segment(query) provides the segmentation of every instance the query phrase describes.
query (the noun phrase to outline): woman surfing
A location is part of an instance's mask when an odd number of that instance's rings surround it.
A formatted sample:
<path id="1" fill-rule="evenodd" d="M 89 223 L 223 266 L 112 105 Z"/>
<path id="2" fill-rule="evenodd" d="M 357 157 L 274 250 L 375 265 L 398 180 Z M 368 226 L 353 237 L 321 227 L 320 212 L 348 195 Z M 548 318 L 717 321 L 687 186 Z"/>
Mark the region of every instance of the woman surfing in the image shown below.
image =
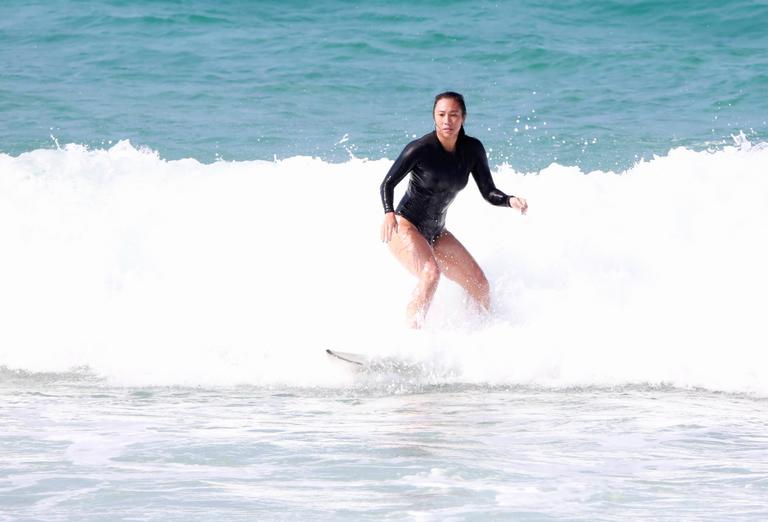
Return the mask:
<path id="1" fill-rule="evenodd" d="M 446 211 L 459 192 L 465 187 L 471 173 L 483 197 L 493 205 L 515 208 L 525 215 L 528 205 L 524 198 L 507 195 L 496 188 L 491 177 L 486 153 L 481 141 L 465 134 L 463 126 L 466 116 L 466 106 L 462 95 L 455 92 L 444 92 L 436 96 L 433 107 L 434 131 L 409 143 L 396 160 L 382 182 L 380 191 L 385 214 L 381 229 L 381 237 L 398 261 L 419 280 L 406 311 L 409 326 L 420 329 L 427 313 L 441 275 L 459 284 L 483 310 L 490 311 L 490 290 L 488 281 L 479 265 L 458 239 L 445 228 Z M 395 209 L 393 205 L 394 187 L 411 172 L 407 191 Z"/>

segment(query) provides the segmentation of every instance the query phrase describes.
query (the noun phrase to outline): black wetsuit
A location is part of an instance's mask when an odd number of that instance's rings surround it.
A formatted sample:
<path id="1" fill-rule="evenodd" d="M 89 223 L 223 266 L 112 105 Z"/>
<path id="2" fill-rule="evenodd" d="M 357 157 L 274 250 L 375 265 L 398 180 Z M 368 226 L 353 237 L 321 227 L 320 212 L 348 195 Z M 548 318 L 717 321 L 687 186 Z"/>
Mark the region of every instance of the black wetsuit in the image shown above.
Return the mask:
<path id="1" fill-rule="evenodd" d="M 486 152 L 481 142 L 475 138 L 465 135 L 462 128 L 454 152 L 448 152 L 443 147 L 434 131 L 408 144 L 394 163 L 381 184 L 380 191 L 385 213 L 394 211 L 393 204 L 394 188 L 410 171 L 412 173 L 407 190 L 395 212 L 412 222 L 431 245 L 445 229 L 445 221 L 447 210 L 459 191 L 465 187 L 471 172 L 484 198 L 491 203 L 498 206 L 509 206 L 509 196 L 497 189 L 494 184 L 490 173 Z"/>

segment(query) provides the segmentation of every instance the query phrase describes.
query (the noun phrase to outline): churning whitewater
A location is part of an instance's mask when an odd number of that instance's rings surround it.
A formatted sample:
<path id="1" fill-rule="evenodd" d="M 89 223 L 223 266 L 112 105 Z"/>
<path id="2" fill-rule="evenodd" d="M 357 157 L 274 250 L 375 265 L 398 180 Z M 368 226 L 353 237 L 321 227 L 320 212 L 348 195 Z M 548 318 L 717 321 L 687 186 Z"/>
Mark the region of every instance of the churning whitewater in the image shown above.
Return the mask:
<path id="1" fill-rule="evenodd" d="M 357 376 L 325 356 L 325 348 L 401 359 L 418 370 L 410 377 L 421 383 L 517 384 L 552 387 L 652 384 L 768 395 L 768 340 L 764 320 L 768 257 L 762 237 L 768 226 L 768 146 L 736 136 L 733 145 L 699 152 L 680 147 L 621 172 L 585 171 L 554 163 L 537 173 L 518 172 L 504 163 L 492 175 L 500 189 L 527 197 L 532 207 L 526 217 L 484 203 L 472 180 L 449 211 L 448 228 L 468 246 L 486 272 L 492 287 L 493 313 L 485 318 L 468 309 L 460 288 L 443 279 L 423 331 L 405 329 L 404 308 L 414 282 L 379 241 L 380 206 L 377 186 L 392 161 L 352 158 L 341 164 L 300 156 L 277 161 L 199 162 L 193 159 L 166 161 L 154 151 L 123 141 L 103 150 L 73 144 L 0 157 L 0 238 L 5 249 L 0 264 L 1 309 L 0 358 L 7 372 L 84 372 L 113 384 L 355 386 Z"/>

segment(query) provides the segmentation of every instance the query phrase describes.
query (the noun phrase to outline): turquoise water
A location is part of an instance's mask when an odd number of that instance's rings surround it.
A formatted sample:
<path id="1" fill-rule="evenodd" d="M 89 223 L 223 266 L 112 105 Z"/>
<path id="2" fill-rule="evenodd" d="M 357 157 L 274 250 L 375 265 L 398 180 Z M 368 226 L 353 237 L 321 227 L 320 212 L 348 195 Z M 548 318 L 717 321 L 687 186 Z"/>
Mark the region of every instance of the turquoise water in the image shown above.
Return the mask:
<path id="1" fill-rule="evenodd" d="M 768 135 L 768 55 L 768 4 L 750 1 L 609 1 L 585 2 L 259 2 L 237 1 L 158 2 L 61 1 L 53 2 L 4 2 L 0 24 L 0 116 L 0 151 L 13 154 L 53 145 L 52 139 L 101 147 L 125 138 L 158 151 L 162 157 L 240 160 L 309 155 L 340 162 L 350 156 L 393 159 L 409 136 L 423 134 L 430 126 L 431 97 L 447 88 L 465 93 L 469 106 L 468 131 L 484 140 L 494 164 L 508 162 L 521 172 L 535 171 L 554 162 L 590 169 L 624 169 L 640 158 L 665 153 L 675 145 L 701 149 L 731 141 L 729 137 L 742 131 L 754 142 Z"/>
<path id="2" fill-rule="evenodd" d="M 8 1 L 0 10 L 0 521 L 227 520 L 585 520 L 768 520 L 768 334 L 765 327 L 768 255 L 763 238 L 768 227 L 768 2 L 481 2 Z M 492 288 L 493 311 L 486 317 L 472 312 L 460 288 L 443 279 L 421 332 L 403 327 L 403 310 L 414 283 L 379 241 L 379 183 L 404 144 L 429 130 L 432 97 L 444 89 L 461 90 L 469 103 L 468 132 L 486 143 L 496 185 L 531 202 L 527 216 L 486 205 L 471 182 L 451 207 L 447 224 L 483 267 Z M 328 346 L 384 360 L 379 371 L 361 372 L 325 355 Z"/>

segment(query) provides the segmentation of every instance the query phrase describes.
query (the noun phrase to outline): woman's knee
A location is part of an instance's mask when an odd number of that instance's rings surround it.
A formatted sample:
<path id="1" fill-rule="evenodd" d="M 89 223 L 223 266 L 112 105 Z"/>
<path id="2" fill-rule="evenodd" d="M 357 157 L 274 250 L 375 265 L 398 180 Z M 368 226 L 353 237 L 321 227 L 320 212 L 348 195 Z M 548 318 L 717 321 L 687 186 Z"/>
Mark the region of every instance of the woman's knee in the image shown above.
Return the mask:
<path id="1" fill-rule="evenodd" d="M 439 281 L 441 273 L 440 269 L 437 263 L 433 258 L 425 262 L 420 273 L 420 278 L 425 284 L 432 285 L 436 285 Z"/>

